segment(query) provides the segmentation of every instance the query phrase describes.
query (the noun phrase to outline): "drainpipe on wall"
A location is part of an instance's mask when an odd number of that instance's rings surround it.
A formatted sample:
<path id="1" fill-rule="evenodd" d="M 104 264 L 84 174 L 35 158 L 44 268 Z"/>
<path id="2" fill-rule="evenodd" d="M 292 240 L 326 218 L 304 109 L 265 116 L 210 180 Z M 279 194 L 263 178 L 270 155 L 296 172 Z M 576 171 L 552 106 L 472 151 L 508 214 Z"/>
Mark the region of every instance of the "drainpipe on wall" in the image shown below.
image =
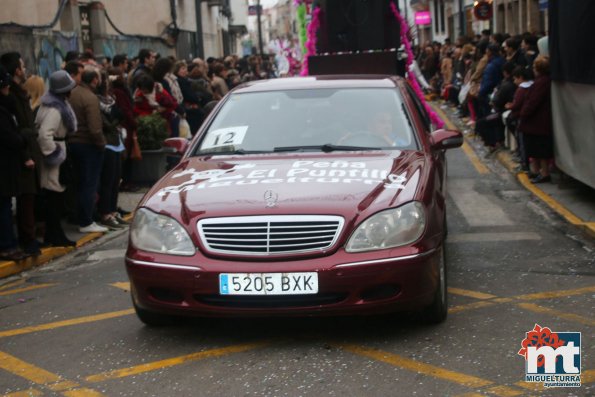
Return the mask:
<path id="1" fill-rule="evenodd" d="M 92 28 L 91 31 L 92 49 L 96 57 L 101 57 L 105 56 L 103 43 L 107 38 L 107 31 L 105 7 L 101 2 L 97 1 L 89 4 L 90 24 Z"/>
<path id="2" fill-rule="evenodd" d="M 465 35 L 465 22 L 464 5 L 464 1 L 463 0 L 459 0 L 459 33 L 460 37 Z"/>
<path id="3" fill-rule="evenodd" d="M 196 25 L 196 56 L 204 60 L 204 46 L 203 41 L 202 18 L 202 0 L 195 0 Z"/>
<path id="4" fill-rule="evenodd" d="M 78 50 L 79 52 L 83 50 L 82 40 L 81 35 L 81 23 L 78 2 L 77 0 L 69 0 L 63 11 L 62 15 L 60 17 L 60 22 L 61 30 L 69 32 L 75 32 L 77 36 L 78 46 Z"/>
<path id="5" fill-rule="evenodd" d="M 263 44 L 261 18 L 262 11 L 261 7 L 260 0 L 257 0 L 257 17 L 258 33 L 259 53 L 261 55 L 263 55 Z"/>

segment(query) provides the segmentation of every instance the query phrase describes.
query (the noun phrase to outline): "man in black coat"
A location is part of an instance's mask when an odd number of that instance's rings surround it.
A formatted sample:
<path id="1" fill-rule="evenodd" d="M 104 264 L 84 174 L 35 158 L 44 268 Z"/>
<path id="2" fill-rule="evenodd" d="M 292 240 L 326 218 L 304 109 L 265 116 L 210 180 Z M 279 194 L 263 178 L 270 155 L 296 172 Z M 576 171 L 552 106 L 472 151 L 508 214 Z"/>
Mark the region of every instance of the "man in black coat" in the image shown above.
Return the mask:
<path id="1" fill-rule="evenodd" d="M 18 132 L 15 114 L 15 105 L 13 100 L 9 97 L 11 77 L 1 65 L 0 67 L 0 167 L 1 171 L 0 176 L 0 260 L 19 260 L 24 258 L 25 254 L 19 250 L 13 227 L 12 217 L 12 197 L 17 196 L 19 192 L 19 175 L 22 168 L 20 154 L 25 147 L 24 137 Z"/>
<path id="2" fill-rule="evenodd" d="M 35 200 L 39 190 L 39 168 L 43 158 L 37 140 L 37 132 L 35 127 L 33 114 L 28 93 L 22 86 L 26 80 L 25 65 L 19 52 L 10 52 L 2 55 L 0 61 L 6 70 L 12 77 L 10 84 L 10 96 L 15 103 L 15 114 L 19 132 L 25 137 L 26 147 L 21 152 L 20 191 L 17 200 L 18 235 L 19 241 L 26 253 L 33 255 L 41 254 L 39 243 L 36 239 Z"/>

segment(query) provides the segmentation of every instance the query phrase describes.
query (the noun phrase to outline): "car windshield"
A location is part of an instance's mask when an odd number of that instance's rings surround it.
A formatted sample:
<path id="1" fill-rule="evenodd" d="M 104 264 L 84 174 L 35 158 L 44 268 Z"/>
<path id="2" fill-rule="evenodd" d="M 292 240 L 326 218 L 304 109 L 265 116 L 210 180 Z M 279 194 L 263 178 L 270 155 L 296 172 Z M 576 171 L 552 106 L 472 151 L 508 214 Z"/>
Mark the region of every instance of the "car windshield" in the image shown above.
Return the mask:
<path id="1" fill-rule="evenodd" d="M 200 155 L 212 153 L 231 153 L 236 154 L 274 152 L 356 150 L 418 149 L 410 121 L 404 107 L 402 99 L 397 89 L 383 88 L 353 88 L 351 89 L 326 89 L 256 92 L 232 94 L 226 101 L 205 133 L 195 154 Z"/>

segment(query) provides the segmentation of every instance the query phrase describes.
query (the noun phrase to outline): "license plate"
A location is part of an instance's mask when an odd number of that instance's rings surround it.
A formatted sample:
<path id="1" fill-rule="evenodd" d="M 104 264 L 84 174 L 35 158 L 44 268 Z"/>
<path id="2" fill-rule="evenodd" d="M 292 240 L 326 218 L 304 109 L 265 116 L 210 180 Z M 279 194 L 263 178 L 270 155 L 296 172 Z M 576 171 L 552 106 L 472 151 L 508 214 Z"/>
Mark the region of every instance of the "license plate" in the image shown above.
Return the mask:
<path id="1" fill-rule="evenodd" d="M 316 272 L 304 272 L 300 273 L 241 273 L 219 274 L 220 295 L 291 295 L 314 294 L 318 293 L 318 276 Z"/>

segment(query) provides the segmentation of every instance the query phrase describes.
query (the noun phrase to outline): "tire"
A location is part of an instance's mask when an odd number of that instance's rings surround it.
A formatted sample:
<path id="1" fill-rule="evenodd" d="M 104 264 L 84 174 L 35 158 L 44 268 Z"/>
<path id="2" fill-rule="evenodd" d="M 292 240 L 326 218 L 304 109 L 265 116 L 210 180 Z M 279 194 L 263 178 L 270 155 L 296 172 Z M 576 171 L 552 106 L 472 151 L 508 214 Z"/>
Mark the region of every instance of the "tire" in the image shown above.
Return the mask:
<path id="1" fill-rule="evenodd" d="M 137 316 L 145 325 L 153 327 L 159 327 L 171 325 L 175 323 L 176 317 L 172 316 L 139 308 L 133 300 L 133 305 Z"/>
<path id="2" fill-rule="evenodd" d="M 443 322 L 446 320 L 448 312 L 447 287 L 447 271 L 445 253 L 445 244 L 444 241 L 440 249 L 440 254 L 439 275 L 440 279 L 435 294 L 433 302 L 423 310 L 422 315 L 423 322 L 427 324 L 438 324 Z"/>

